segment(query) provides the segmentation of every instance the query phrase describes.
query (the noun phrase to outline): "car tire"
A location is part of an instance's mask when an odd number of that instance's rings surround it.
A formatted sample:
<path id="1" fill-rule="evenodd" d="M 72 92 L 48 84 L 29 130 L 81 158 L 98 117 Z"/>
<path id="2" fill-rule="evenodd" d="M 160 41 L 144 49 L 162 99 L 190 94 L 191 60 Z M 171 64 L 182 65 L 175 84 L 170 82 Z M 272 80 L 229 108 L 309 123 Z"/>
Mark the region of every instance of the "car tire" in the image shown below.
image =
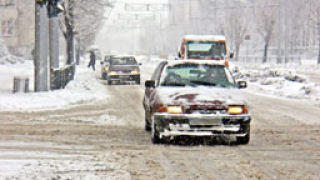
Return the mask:
<path id="1" fill-rule="evenodd" d="M 106 73 L 102 73 L 102 78 L 103 80 L 107 80 L 107 76 Z"/>
<path id="2" fill-rule="evenodd" d="M 160 144 L 161 142 L 161 140 L 156 129 L 156 124 L 155 124 L 153 116 L 151 116 L 152 121 L 151 136 L 151 140 L 153 144 Z"/>
<path id="3" fill-rule="evenodd" d="M 247 125 L 246 134 L 244 137 L 237 137 L 237 144 L 240 145 L 244 145 L 249 144 L 250 140 L 250 125 Z"/>
<path id="4" fill-rule="evenodd" d="M 136 79 L 136 84 L 138 85 L 142 84 L 140 82 L 140 79 L 138 79 L 137 81 Z"/>
<path id="5" fill-rule="evenodd" d="M 112 85 L 112 81 L 110 80 L 108 80 L 107 83 L 108 85 Z"/>

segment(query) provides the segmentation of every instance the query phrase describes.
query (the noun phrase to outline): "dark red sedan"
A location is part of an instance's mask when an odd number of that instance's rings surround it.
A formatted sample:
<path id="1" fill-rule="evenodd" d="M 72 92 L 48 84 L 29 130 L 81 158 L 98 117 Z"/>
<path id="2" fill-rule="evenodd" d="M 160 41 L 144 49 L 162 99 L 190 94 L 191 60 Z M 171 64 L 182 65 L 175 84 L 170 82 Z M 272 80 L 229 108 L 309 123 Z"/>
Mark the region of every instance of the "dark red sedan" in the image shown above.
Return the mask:
<path id="1" fill-rule="evenodd" d="M 243 81 L 236 82 L 230 72 L 224 63 L 212 61 L 188 61 L 164 61 L 159 64 L 152 76 L 150 80 L 146 81 L 145 86 L 146 86 L 143 104 L 145 111 L 145 129 L 151 132 L 151 138 L 153 143 L 157 143 L 170 140 L 177 136 L 204 136 L 216 137 L 220 136 L 227 137 L 234 136 L 239 144 L 247 144 L 250 140 L 250 125 L 251 117 L 245 100 L 240 89 L 246 88 L 247 84 Z"/>

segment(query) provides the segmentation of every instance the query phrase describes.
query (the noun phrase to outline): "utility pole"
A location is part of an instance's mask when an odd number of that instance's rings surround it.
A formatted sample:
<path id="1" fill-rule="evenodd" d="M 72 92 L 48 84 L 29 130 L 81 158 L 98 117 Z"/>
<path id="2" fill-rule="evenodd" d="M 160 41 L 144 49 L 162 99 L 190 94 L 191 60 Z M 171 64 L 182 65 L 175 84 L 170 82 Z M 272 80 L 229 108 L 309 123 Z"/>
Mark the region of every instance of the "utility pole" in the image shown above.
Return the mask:
<path id="1" fill-rule="evenodd" d="M 48 67 L 49 69 L 48 59 L 47 54 L 48 56 L 48 48 L 47 50 L 48 44 L 47 36 L 48 32 L 48 19 L 46 5 L 46 1 L 44 0 L 37 0 L 35 4 L 36 9 L 35 10 L 35 57 L 34 61 L 35 69 L 35 91 L 37 92 L 44 91 L 48 91 L 49 89 L 49 72 Z"/>

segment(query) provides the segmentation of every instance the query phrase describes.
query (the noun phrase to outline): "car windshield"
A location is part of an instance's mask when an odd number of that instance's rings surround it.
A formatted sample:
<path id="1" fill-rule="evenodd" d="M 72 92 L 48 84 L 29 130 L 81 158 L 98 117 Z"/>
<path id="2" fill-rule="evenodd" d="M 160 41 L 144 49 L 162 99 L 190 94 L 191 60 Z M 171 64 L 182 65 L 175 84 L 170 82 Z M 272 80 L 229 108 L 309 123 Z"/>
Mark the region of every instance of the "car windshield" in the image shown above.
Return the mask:
<path id="1" fill-rule="evenodd" d="M 111 65 L 117 65 L 115 66 L 120 65 L 137 65 L 137 60 L 136 62 L 135 58 L 131 57 L 124 57 L 120 58 L 113 58 L 111 62 Z"/>
<path id="2" fill-rule="evenodd" d="M 226 49 L 225 44 L 224 42 L 188 42 L 187 45 L 187 55 L 188 59 L 220 59 L 226 56 Z"/>
<path id="3" fill-rule="evenodd" d="M 233 78 L 229 70 L 225 66 L 219 65 L 210 65 L 188 64 L 179 64 L 181 65 L 168 66 L 164 71 L 160 83 L 161 86 L 215 86 L 228 88 L 235 87 L 235 83 Z"/>

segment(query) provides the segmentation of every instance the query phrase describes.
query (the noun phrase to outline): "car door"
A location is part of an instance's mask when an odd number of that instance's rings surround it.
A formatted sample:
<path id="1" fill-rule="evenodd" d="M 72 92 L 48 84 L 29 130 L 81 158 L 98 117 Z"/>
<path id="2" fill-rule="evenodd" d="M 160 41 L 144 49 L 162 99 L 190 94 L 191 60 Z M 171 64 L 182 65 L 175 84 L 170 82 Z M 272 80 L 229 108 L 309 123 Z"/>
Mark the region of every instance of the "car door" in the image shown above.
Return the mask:
<path id="1" fill-rule="evenodd" d="M 155 70 L 151 78 L 151 80 L 155 81 L 156 87 L 159 83 L 160 77 L 160 75 L 163 69 L 166 64 L 166 62 L 161 62 Z M 145 89 L 144 104 L 145 109 L 149 111 L 150 109 L 150 101 L 151 101 L 150 97 L 153 92 L 156 89 L 154 88 L 148 88 L 146 87 Z"/>

